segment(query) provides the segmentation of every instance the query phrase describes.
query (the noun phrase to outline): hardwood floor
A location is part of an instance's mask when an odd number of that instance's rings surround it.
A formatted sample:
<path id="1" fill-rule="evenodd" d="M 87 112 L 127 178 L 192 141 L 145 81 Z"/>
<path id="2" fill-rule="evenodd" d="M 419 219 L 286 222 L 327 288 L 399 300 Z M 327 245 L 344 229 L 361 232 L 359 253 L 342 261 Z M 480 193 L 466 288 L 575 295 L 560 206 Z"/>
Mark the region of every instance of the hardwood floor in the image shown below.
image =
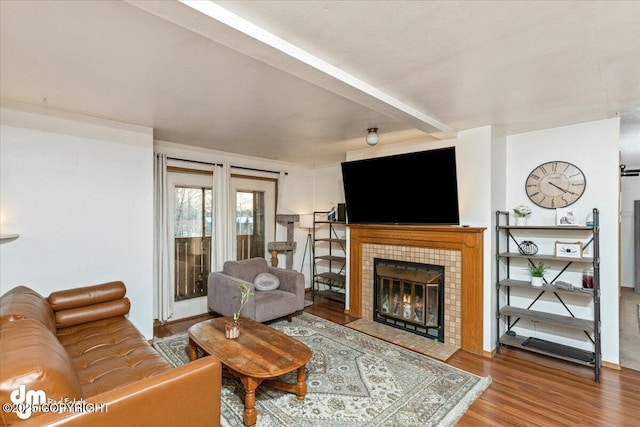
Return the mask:
<path id="1" fill-rule="evenodd" d="M 501 354 L 490 359 L 459 350 L 446 363 L 475 374 L 492 377 L 492 384 L 471 406 L 459 422 L 457 426 L 501 426 L 603 426 L 634 427 L 640 425 L 640 371 L 623 368 L 619 370 L 602 368 L 600 383 L 593 382 L 593 370 L 582 366 L 503 347 Z M 340 304 L 327 300 L 317 301 L 304 310 L 307 312 L 342 325 L 356 319 L 344 313 Z M 193 324 L 212 316 L 205 315 L 154 328 L 155 335 L 161 337 L 184 332 Z"/>

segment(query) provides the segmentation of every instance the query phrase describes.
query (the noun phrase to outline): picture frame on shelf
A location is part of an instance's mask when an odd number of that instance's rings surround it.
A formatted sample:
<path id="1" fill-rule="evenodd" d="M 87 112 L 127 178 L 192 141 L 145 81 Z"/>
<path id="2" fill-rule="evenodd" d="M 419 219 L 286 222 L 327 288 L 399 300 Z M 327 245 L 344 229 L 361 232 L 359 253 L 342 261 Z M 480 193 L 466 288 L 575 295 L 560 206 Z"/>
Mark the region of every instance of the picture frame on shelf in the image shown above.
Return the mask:
<path id="1" fill-rule="evenodd" d="M 582 258 L 583 254 L 583 246 L 582 242 L 569 242 L 555 241 L 555 250 L 554 255 L 558 257 L 569 258 L 574 258 L 578 259 Z"/>
<path id="2" fill-rule="evenodd" d="M 578 219 L 578 213 L 576 209 L 572 207 L 567 208 L 556 208 L 556 225 L 561 226 L 579 226 Z"/>

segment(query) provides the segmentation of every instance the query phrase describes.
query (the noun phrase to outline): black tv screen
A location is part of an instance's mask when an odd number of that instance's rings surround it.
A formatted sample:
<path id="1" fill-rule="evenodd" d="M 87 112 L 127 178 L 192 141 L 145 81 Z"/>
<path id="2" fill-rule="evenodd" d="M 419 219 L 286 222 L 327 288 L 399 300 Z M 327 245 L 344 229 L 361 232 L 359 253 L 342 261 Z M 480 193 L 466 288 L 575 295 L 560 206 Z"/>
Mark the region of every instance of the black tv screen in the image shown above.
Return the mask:
<path id="1" fill-rule="evenodd" d="M 348 223 L 357 224 L 415 224 L 438 225 L 459 225 L 459 214 L 455 147 L 445 148 L 341 163 Z"/>

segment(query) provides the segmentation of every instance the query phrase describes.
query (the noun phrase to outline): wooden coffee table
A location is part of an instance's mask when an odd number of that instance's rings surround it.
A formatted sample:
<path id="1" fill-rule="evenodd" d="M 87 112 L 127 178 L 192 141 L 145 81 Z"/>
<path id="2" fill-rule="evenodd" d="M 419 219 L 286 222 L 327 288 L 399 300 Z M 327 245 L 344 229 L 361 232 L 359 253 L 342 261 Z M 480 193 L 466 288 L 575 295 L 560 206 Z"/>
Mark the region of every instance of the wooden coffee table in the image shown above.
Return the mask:
<path id="1" fill-rule="evenodd" d="M 306 394 L 307 388 L 305 381 L 305 367 L 312 355 L 311 350 L 304 344 L 271 327 L 244 318 L 240 320 L 240 337 L 228 340 L 225 336 L 225 324 L 232 319 L 228 317 L 220 317 L 195 324 L 188 330 L 191 360 L 196 360 L 198 348 L 220 360 L 223 366 L 223 373 L 237 378 L 242 382 L 245 392 L 243 421 L 246 426 L 254 426 L 257 420 L 257 414 L 255 408 L 255 390 L 260 384 L 295 394 L 299 400 L 303 400 Z M 274 380 L 274 378 L 297 369 L 297 383 L 290 383 Z"/>

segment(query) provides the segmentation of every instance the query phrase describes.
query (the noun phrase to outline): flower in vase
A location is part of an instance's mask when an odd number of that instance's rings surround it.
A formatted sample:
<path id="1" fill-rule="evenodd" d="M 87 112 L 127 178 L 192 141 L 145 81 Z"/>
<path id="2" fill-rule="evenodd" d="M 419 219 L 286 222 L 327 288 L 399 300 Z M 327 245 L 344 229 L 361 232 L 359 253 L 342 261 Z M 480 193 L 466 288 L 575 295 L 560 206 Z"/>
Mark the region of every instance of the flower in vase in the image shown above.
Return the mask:
<path id="1" fill-rule="evenodd" d="M 532 213 L 532 209 L 528 206 L 524 205 L 519 205 L 515 207 L 514 206 L 513 211 L 516 217 L 525 218 L 531 214 Z"/>
<path id="2" fill-rule="evenodd" d="M 244 305 L 248 300 L 250 296 L 255 295 L 246 284 L 243 283 L 239 285 L 240 295 L 240 303 L 239 307 L 237 311 L 233 313 L 233 326 L 238 326 L 239 322 L 240 313 Z"/>

